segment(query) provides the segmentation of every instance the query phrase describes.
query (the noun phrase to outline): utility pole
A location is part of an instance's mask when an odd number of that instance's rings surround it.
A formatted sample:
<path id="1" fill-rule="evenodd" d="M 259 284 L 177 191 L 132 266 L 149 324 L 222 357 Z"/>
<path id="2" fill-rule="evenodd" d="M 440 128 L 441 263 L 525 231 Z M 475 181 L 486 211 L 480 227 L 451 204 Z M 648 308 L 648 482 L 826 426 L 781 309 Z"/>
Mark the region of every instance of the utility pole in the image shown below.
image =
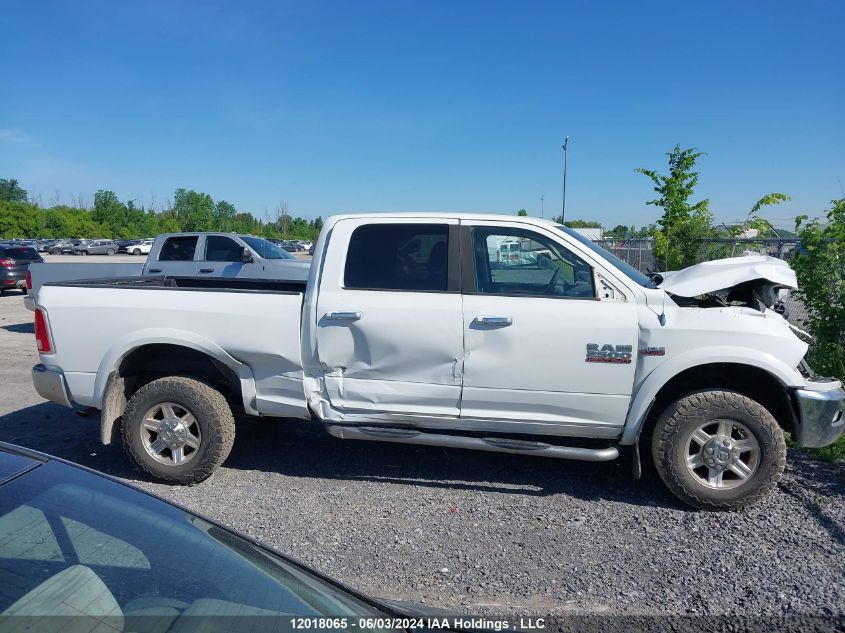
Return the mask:
<path id="1" fill-rule="evenodd" d="M 566 193 L 567 177 L 567 169 L 568 147 L 569 136 L 566 136 L 564 142 L 562 146 L 564 157 L 563 182 L 563 199 L 562 204 L 561 225 L 565 220 Z"/>
<path id="2" fill-rule="evenodd" d="M 545 196 L 541 195 L 541 218 L 544 218 L 544 197 Z"/>

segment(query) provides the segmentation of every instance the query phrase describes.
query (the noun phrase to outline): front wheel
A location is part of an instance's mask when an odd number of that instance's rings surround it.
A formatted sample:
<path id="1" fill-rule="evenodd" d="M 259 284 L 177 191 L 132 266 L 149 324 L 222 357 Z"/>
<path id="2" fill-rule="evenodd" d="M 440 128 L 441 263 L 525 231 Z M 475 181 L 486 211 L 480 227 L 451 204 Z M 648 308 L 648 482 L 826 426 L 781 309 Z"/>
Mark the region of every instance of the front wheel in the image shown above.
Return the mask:
<path id="1" fill-rule="evenodd" d="M 132 254 L 137 256 L 138 255 L 142 254 L 141 253 L 140 249 L 136 248 L 134 250 L 133 248 Z"/>
<path id="2" fill-rule="evenodd" d="M 154 380 L 137 391 L 129 400 L 122 419 L 122 435 L 125 449 L 137 464 L 145 471 L 156 478 L 170 483 L 183 484 L 198 483 L 208 478 L 227 457 L 234 443 L 235 425 L 231 410 L 224 396 L 211 386 L 191 378 L 175 376 Z"/>
<path id="3" fill-rule="evenodd" d="M 767 494 L 777 485 L 785 466 L 786 448 L 782 431 L 769 411 L 747 396 L 727 390 L 710 390 L 690 394 L 681 398 L 668 407 L 657 422 L 651 442 L 655 465 L 664 483 L 682 501 L 697 508 L 712 510 L 738 510 L 754 503 Z"/>

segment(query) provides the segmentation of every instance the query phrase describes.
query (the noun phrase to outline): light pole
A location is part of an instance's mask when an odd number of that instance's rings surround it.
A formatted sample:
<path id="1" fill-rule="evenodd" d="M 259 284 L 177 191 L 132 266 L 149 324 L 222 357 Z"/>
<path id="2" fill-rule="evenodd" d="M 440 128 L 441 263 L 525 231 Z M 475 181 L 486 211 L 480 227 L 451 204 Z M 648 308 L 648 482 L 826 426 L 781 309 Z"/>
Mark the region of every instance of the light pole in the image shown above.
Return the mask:
<path id="1" fill-rule="evenodd" d="M 564 157 L 563 182 L 563 194 L 562 207 L 561 224 L 563 224 L 565 220 L 566 193 L 567 175 L 568 142 L 571 138 L 567 135 L 562 146 Z"/>
<path id="2" fill-rule="evenodd" d="M 545 196 L 541 195 L 541 218 L 544 218 L 544 197 Z"/>

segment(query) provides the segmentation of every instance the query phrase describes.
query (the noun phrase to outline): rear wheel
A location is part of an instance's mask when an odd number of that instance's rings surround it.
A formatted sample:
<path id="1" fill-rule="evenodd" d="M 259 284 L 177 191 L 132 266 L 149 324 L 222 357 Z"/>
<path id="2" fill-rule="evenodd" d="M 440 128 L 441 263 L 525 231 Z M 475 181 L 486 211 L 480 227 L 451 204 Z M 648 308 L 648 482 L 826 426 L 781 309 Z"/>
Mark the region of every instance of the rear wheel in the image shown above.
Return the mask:
<path id="1" fill-rule="evenodd" d="M 107 255 L 111 256 L 115 254 L 115 253 L 114 249 L 111 249 L 111 248 L 107 250 Z"/>
<path id="2" fill-rule="evenodd" d="M 227 401 L 219 391 L 200 381 L 191 378 L 174 376 L 158 379 L 149 383 L 136 392 L 129 401 L 122 419 L 122 435 L 125 449 L 137 464 L 150 475 L 170 483 L 191 484 L 203 481 L 226 459 L 233 445 L 235 430 L 234 419 Z"/>
<path id="3" fill-rule="evenodd" d="M 652 441 L 652 449 L 656 468 L 668 488 L 684 502 L 698 508 L 712 510 L 737 510 L 752 504 L 770 492 L 776 485 L 785 467 L 786 449 L 783 433 L 772 415 L 756 401 L 733 391 L 714 390 L 689 394 L 670 405 L 657 422 Z"/>
<path id="4" fill-rule="evenodd" d="M 133 248 L 132 254 L 137 256 L 138 255 L 142 254 L 141 253 L 140 249 L 136 248 L 134 250 Z"/>

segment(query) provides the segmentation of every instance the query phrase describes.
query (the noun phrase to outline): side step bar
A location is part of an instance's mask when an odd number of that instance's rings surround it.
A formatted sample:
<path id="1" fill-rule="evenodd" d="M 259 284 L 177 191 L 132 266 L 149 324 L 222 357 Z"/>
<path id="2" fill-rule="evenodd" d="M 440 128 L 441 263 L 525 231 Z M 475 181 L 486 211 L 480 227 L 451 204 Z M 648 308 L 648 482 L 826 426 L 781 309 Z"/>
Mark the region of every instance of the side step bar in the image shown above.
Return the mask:
<path id="1" fill-rule="evenodd" d="M 478 450 L 587 461 L 610 461 L 619 457 L 619 449 L 614 446 L 598 449 L 554 445 L 546 443 L 494 437 L 484 438 L 430 433 L 409 429 L 382 427 L 359 427 L 335 425 L 326 425 L 326 429 L 329 434 L 339 439 L 381 441 L 409 444 Z"/>

